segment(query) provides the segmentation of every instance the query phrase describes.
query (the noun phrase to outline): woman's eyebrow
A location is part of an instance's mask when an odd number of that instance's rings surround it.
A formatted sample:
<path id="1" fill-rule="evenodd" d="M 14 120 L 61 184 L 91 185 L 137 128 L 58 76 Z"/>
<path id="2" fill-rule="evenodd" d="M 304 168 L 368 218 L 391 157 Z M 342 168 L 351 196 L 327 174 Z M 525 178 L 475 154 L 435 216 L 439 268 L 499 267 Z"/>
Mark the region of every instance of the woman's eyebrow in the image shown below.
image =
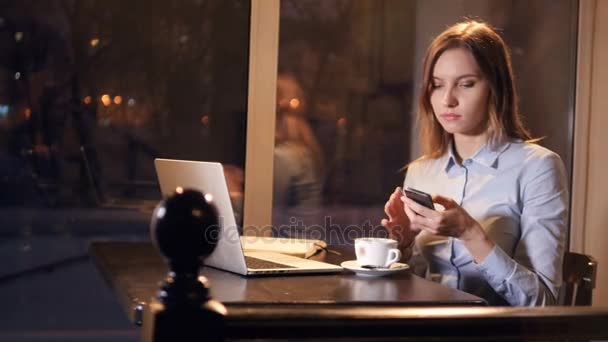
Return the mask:
<path id="1" fill-rule="evenodd" d="M 481 77 L 477 74 L 463 74 L 465 75 L 461 75 L 455 78 L 456 80 L 460 80 L 460 79 L 473 77 L 474 78 L 479 78 Z M 443 79 L 439 77 L 435 76 L 433 76 L 433 80 L 443 81 Z"/>

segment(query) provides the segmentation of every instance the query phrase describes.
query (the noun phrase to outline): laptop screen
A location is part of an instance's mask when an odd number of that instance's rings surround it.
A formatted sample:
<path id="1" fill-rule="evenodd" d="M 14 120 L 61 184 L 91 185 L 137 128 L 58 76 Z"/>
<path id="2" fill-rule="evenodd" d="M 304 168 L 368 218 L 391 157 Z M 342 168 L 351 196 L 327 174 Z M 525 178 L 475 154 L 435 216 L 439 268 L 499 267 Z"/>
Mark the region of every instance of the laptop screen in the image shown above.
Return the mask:
<path id="1" fill-rule="evenodd" d="M 172 195 L 177 187 L 199 190 L 207 196 L 211 196 L 211 202 L 215 205 L 218 212 L 221 229 L 221 235 L 217 247 L 210 257 L 206 259 L 206 264 L 238 273 L 246 274 L 246 267 L 240 240 L 240 235 L 234 213 L 222 164 L 215 162 L 205 162 L 181 160 L 164 159 L 156 158 L 155 165 L 162 195 L 166 197 Z"/>

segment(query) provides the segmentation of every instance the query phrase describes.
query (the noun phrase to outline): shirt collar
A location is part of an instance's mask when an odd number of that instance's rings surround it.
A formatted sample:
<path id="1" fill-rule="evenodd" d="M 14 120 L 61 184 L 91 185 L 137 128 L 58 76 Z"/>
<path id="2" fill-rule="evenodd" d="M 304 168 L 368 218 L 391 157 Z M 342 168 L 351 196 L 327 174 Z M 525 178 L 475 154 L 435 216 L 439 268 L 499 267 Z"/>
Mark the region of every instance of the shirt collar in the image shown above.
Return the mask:
<path id="1" fill-rule="evenodd" d="M 498 159 L 500 155 L 512 144 L 508 141 L 504 141 L 506 142 L 491 144 L 493 143 L 487 143 L 480 148 L 470 159 L 475 162 L 490 168 L 497 169 L 498 165 Z M 445 172 L 449 172 L 452 167 L 457 164 L 457 160 L 455 155 L 454 150 L 453 142 L 450 142 L 447 153 L 444 156 L 445 160 L 444 163 L 445 167 L 444 168 Z"/>
<path id="2" fill-rule="evenodd" d="M 448 146 L 447 153 L 442 158 L 446 159 L 443 162 L 445 166 L 444 165 L 444 169 L 446 173 L 457 163 L 455 155 L 453 149 L 453 144 L 451 141 Z"/>

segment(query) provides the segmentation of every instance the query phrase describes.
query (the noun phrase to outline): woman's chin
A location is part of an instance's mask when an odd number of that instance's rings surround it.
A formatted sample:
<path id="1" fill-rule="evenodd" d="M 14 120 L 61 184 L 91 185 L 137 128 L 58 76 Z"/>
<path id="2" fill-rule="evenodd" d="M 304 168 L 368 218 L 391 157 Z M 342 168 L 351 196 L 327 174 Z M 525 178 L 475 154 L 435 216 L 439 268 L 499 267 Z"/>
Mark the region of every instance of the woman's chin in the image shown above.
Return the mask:
<path id="1" fill-rule="evenodd" d="M 454 122 L 441 122 L 440 121 L 441 125 L 446 132 L 452 134 L 460 134 L 463 132 L 463 128 L 461 126 Z"/>
<path id="2" fill-rule="evenodd" d="M 473 129 L 469 127 L 464 127 L 463 125 L 453 122 L 450 122 L 446 123 L 441 123 L 443 128 L 447 133 L 451 134 L 471 136 L 476 136 L 481 135 L 485 133 L 485 130 L 481 129 Z"/>

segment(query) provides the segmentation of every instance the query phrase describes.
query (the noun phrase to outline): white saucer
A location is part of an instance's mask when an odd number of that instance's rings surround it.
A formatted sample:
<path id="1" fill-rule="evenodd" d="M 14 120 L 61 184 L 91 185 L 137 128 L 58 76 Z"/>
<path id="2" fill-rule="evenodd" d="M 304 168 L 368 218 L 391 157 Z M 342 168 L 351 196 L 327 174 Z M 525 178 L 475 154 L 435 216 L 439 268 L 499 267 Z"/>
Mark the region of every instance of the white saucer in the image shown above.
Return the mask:
<path id="1" fill-rule="evenodd" d="M 388 268 L 384 268 L 370 269 L 360 267 L 356 260 L 349 260 L 341 263 L 341 266 L 344 268 L 354 272 L 359 276 L 374 277 L 384 276 L 409 269 L 409 265 L 404 263 L 397 262 L 393 264 Z"/>

